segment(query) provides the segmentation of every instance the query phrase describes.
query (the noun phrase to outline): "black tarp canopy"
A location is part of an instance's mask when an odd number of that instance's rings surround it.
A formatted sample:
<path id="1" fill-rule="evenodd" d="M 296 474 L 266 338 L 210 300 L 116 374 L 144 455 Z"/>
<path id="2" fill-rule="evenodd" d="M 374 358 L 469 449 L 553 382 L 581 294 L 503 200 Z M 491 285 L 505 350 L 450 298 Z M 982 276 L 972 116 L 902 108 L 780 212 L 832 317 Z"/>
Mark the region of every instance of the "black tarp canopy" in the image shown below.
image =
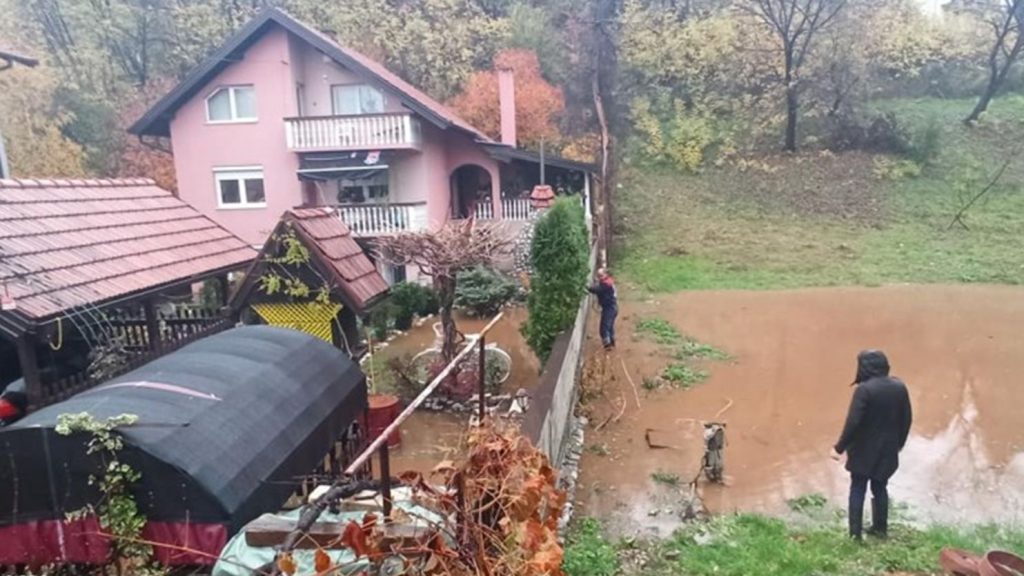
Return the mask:
<path id="1" fill-rule="evenodd" d="M 363 414 L 367 406 L 365 379 L 358 366 L 332 345 L 299 331 L 265 326 L 247 326 L 233 329 L 198 341 L 105 384 L 38 411 L 0 432 L 0 526 L 58 518 L 99 498 L 87 479 L 97 471 L 95 459 L 85 454 L 86 435 L 62 436 L 53 431 L 59 414 L 87 412 L 99 420 L 125 413 L 139 416 L 137 424 L 121 429 L 126 445 L 121 458 L 143 475 L 133 491 L 142 514 L 154 521 L 222 524 L 231 534 L 262 513 L 277 510 L 295 489 L 297 477 L 310 473 L 354 420 Z"/>

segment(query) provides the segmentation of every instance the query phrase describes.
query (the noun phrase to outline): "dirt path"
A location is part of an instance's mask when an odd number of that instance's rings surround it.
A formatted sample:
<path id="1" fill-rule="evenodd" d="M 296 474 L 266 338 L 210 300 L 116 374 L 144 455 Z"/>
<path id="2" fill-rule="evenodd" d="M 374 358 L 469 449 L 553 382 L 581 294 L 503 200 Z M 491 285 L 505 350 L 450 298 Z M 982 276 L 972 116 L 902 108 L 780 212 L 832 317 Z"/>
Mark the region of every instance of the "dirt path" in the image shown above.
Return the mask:
<path id="1" fill-rule="evenodd" d="M 910 386 L 915 413 L 912 436 L 901 457 L 903 465 L 890 484 L 894 500 L 907 504 L 913 517 L 923 521 L 969 522 L 1024 521 L 1024 387 L 1020 381 L 1024 370 L 1024 289 L 1005 287 L 900 286 L 870 289 L 821 289 L 779 292 L 694 292 L 665 297 L 656 302 L 624 302 L 619 324 L 619 349 L 607 357 L 595 350 L 587 370 L 607 373 L 604 397 L 591 403 L 595 423 L 618 409 L 620 397 L 628 401 L 623 418 L 599 432 L 588 429 L 579 498 L 585 513 L 607 517 L 623 532 L 668 532 L 678 523 L 673 492 L 650 479 L 657 470 L 689 479 L 696 473 L 701 451 L 699 427 L 686 419 L 710 419 L 731 399 L 734 403 L 723 417 L 728 423 L 725 487 L 701 485 L 705 502 L 714 513 L 741 510 L 784 513 L 787 499 L 819 491 L 838 504 L 845 501 L 847 477 L 841 466 L 828 459 L 828 451 L 840 430 L 850 395 L 857 351 L 873 346 L 888 352 L 894 372 Z M 683 333 L 726 350 L 734 360 L 706 365 L 711 377 L 691 390 L 640 390 L 640 410 L 619 364 L 624 359 L 638 387 L 644 378 L 658 375 L 672 351 L 632 336 L 637 318 L 667 319 Z M 649 450 L 644 441 L 645 428 L 663 428 L 678 450 Z"/>

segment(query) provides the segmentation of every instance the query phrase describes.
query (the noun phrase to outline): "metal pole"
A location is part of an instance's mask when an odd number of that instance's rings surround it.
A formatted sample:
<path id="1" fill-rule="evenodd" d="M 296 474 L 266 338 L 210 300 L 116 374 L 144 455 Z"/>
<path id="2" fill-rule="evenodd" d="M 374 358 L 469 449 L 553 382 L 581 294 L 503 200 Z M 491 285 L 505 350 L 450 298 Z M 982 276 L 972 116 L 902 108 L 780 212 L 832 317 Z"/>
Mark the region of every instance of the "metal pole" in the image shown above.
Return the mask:
<path id="1" fill-rule="evenodd" d="M 385 522 L 389 522 L 392 509 L 391 478 L 390 473 L 389 450 L 388 443 L 384 442 L 381 446 L 379 452 L 382 487 L 383 511 Z"/>
<path id="2" fill-rule="evenodd" d="M 545 173 L 545 145 L 543 137 L 540 141 L 540 154 L 539 152 L 540 160 L 539 166 L 540 168 L 540 184 L 542 185 L 546 184 Z"/>
<path id="3" fill-rule="evenodd" d="M 484 327 L 479 336 L 473 337 L 448 365 L 438 374 L 380 435 L 367 446 L 364 450 L 345 470 L 345 474 L 352 474 L 362 466 L 381 445 L 422 403 L 449 375 L 454 368 L 476 345 L 478 340 L 487 332 L 504 316 L 500 313 Z"/>
<path id="4" fill-rule="evenodd" d="M 486 412 L 486 373 L 485 350 L 485 338 L 482 333 L 479 340 L 479 422 L 482 427 Z"/>

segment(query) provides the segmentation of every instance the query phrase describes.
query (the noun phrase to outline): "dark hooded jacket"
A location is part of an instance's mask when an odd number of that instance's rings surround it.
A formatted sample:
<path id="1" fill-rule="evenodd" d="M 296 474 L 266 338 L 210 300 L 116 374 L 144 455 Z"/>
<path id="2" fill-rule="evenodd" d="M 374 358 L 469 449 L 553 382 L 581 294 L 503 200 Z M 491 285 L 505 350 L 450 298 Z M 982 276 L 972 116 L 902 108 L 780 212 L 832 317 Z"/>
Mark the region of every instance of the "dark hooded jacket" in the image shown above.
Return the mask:
<path id="1" fill-rule="evenodd" d="M 912 412 L 908 391 L 903 382 L 889 375 L 889 363 L 882 351 L 870 350 L 860 353 L 855 381 L 856 387 L 842 433 L 834 448 L 839 453 L 848 453 L 846 468 L 852 473 L 880 480 L 888 479 L 897 470 L 899 463 L 899 454 L 906 442 L 912 422 Z"/>

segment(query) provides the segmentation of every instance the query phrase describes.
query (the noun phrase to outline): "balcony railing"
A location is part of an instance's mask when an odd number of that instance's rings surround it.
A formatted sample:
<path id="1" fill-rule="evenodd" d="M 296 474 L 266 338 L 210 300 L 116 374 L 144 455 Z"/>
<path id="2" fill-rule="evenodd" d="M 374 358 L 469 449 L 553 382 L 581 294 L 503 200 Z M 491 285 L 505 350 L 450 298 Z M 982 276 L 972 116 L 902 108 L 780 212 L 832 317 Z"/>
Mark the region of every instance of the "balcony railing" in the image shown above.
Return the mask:
<path id="1" fill-rule="evenodd" d="M 373 115 L 298 117 L 285 119 L 287 145 L 289 149 L 297 151 L 326 150 L 349 150 L 419 148 L 422 140 L 420 122 L 409 113 L 394 113 Z"/>
<path id="2" fill-rule="evenodd" d="M 532 209 L 529 199 L 523 198 L 501 199 L 501 215 L 503 220 L 523 221 L 531 219 Z M 487 201 L 477 202 L 475 215 L 478 220 L 491 220 L 495 219 L 493 202 Z"/>
<path id="3" fill-rule="evenodd" d="M 406 232 L 416 232 L 426 229 L 427 223 L 426 203 L 391 203 L 389 204 L 351 204 L 339 205 L 335 207 L 338 217 L 346 224 L 356 237 L 386 236 Z"/>

